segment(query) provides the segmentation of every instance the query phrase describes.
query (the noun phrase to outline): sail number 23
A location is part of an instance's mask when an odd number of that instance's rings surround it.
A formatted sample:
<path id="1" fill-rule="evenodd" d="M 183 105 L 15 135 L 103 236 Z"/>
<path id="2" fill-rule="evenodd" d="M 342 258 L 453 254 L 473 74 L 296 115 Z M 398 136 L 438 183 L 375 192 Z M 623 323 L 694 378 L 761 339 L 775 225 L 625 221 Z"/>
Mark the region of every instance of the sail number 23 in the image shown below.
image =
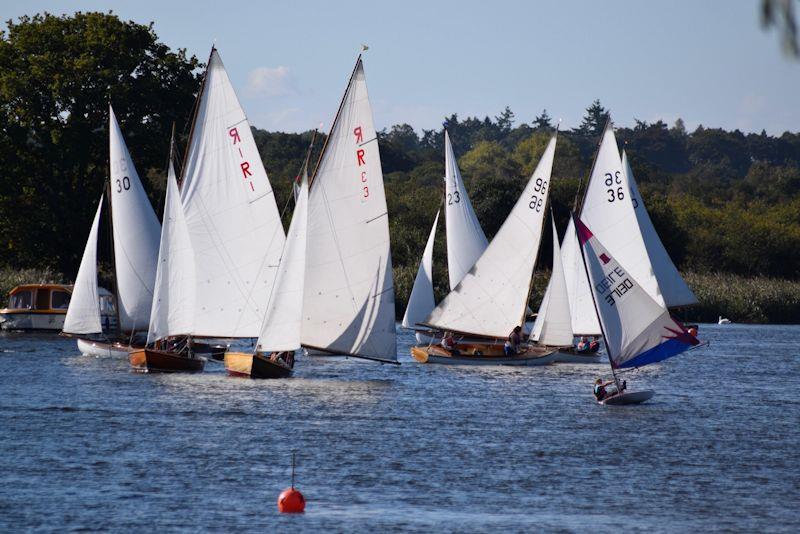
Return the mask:
<path id="1" fill-rule="evenodd" d="M 534 185 L 534 189 L 535 193 L 531 196 L 531 200 L 529 203 L 529 208 L 537 212 L 541 212 L 545 195 L 547 189 L 548 181 L 541 178 L 537 178 Z"/>

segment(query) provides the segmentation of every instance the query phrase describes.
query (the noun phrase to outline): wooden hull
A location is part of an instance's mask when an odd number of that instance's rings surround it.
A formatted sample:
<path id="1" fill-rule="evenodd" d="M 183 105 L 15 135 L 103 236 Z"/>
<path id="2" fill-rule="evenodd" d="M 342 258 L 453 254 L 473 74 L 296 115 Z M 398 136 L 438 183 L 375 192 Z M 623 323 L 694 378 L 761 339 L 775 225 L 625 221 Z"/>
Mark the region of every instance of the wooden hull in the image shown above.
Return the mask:
<path id="1" fill-rule="evenodd" d="M 645 390 L 647 391 L 625 392 L 606 398 L 599 402 L 600 404 L 607 405 L 629 405 L 642 403 L 648 400 L 654 396 L 655 392 L 651 390 Z"/>
<path id="2" fill-rule="evenodd" d="M 279 360 L 275 361 L 268 356 L 257 354 L 234 352 L 226 352 L 224 359 L 225 366 L 229 375 L 234 376 L 258 379 L 281 378 L 285 378 L 290 376 L 292 372 L 292 367 Z"/>
<path id="3" fill-rule="evenodd" d="M 556 351 L 535 347 L 531 347 L 524 352 L 513 356 L 505 356 L 502 351 L 503 347 L 492 344 L 471 344 L 465 347 L 459 346 L 459 354 L 454 354 L 438 345 L 434 345 L 422 347 L 412 347 L 411 354 L 414 359 L 421 363 L 428 363 L 454 365 L 513 366 L 540 366 L 552 364 L 556 357 Z"/>
<path id="4" fill-rule="evenodd" d="M 129 355 L 129 360 L 134 370 L 141 372 L 198 372 L 203 370 L 205 362 L 205 358 L 197 357 L 189 357 L 185 355 L 173 352 L 151 349 L 141 349 L 131 351 Z"/>
<path id="5" fill-rule="evenodd" d="M 128 358 L 132 351 L 144 349 L 142 346 L 131 346 L 117 342 L 110 342 L 100 341 L 82 338 L 77 338 L 77 344 L 78 350 L 84 355 L 98 357 Z"/>

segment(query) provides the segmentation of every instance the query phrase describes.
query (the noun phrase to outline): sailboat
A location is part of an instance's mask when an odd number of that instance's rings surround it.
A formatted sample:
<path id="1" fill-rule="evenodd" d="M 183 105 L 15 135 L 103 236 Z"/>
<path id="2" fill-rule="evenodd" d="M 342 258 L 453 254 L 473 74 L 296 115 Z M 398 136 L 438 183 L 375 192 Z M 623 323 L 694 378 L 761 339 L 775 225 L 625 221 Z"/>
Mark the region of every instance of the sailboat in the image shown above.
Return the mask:
<path id="1" fill-rule="evenodd" d="M 498 232 L 474 265 L 457 285 L 421 324 L 438 331 L 451 331 L 469 339 L 449 349 L 437 344 L 411 348 L 412 357 L 422 363 L 438 363 L 484 365 L 541 365 L 552 362 L 555 352 L 529 345 L 519 354 L 506 356 L 501 342 L 512 330 L 524 323 L 533 274 L 543 229 L 556 142 L 556 134 L 550 141 L 527 185 Z"/>
<path id="2" fill-rule="evenodd" d="M 394 300 L 394 290 L 387 209 L 379 150 L 361 56 L 359 55 L 309 185 L 307 241 L 302 313 L 301 343 L 305 350 L 397 364 Z"/>
<path id="3" fill-rule="evenodd" d="M 163 242 L 159 269 L 170 269 L 163 275 L 153 309 L 159 315 L 150 321 L 149 347 L 171 354 L 190 367 L 196 353 L 196 339 L 258 338 L 267 300 L 272 290 L 285 237 L 271 185 L 254 141 L 248 120 L 241 106 L 216 48 L 212 48 L 196 104 L 180 185 L 180 203 L 183 211 L 177 209 L 177 199 L 173 198 L 176 236 L 184 225 L 187 237 L 170 237 L 183 247 L 174 250 Z M 161 370 L 140 354 L 131 365 L 143 370 Z M 192 276 L 174 267 L 182 264 L 194 270 Z M 171 289 L 173 283 L 179 284 L 180 291 Z M 178 301 L 173 300 L 175 292 L 181 295 Z"/>
<path id="4" fill-rule="evenodd" d="M 627 392 L 625 382 L 620 383 L 619 374 L 623 369 L 636 368 L 658 362 L 677 355 L 699 345 L 699 341 L 679 322 L 671 317 L 665 305 L 656 301 L 626 268 L 622 265 L 581 220 L 575 219 L 575 226 L 580 244 L 586 274 L 591 283 L 591 291 L 613 375 L 615 389 L 604 397 L 600 398 L 598 402 L 609 405 L 637 404 L 649 400 L 654 395 L 654 391 Z"/>
<path id="5" fill-rule="evenodd" d="M 301 182 L 296 189 L 295 208 L 285 242 L 275 282 L 266 307 L 266 314 L 254 353 L 249 353 L 228 351 L 225 355 L 224 362 L 228 375 L 253 378 L 284 378 L 290 376 L 294 365 L 294 352 L 301 348 L 301 328 L 303 316 L 303 289 L 304 285 L 308 214 L 308 163 L 313 147 L 313 138 L 303 166 Z"/>
<path id="6" fill-rule="evenodd" d="M 541 346 L 557 350 L 555 363 L 599 363 L 601 359 L 599 354 L 587 352 L 578 352 L 573 345 L 574 335 L 572 328 L 572 317 L 563 260 L 554 219 L 551 211 L 551 221 L 553 240 L 553 261 L 550 280 L 547 287 L 530 334 L 530 339 L 535 341 Z"/>
<path id="7" fill-rule="evenodd" d="M 487 248 L 488 241 L 480 225 L 471 203 L 456 160 L 448 131 L 444 130 L 445 158 L 444 201 L 449 287 L 452 292 Z M 439 214 L 437 214 L 423 253 L 402 324 L 403 328 L 416 330 L 415 335 L 418 343 L 429 343 L 435 339 L 435 333 L 418 326 L 436 307 L 432 278 L 432 263 L 433 245 Z"/>
<path id="8" fill-rule="evenodd" d="M 103 199 L 97 209 L 82 258 L 63 330 L 63 334 L 77 336 L 78 349 L 83 353 L 98 356 L 127 356 L 135 343 L 142 343 L 138 336 L 147 329 L 155 279 L 160 226 L 133 164 L 112 107 L 109 105 L 109 133 L 110 181 L 107 185 L 108 195 L 107 215 L 110 220 L 114 265 L 117 324 L 117 332 L 104 332 L 98 304 L 97 259 L 97 244 Z"/>

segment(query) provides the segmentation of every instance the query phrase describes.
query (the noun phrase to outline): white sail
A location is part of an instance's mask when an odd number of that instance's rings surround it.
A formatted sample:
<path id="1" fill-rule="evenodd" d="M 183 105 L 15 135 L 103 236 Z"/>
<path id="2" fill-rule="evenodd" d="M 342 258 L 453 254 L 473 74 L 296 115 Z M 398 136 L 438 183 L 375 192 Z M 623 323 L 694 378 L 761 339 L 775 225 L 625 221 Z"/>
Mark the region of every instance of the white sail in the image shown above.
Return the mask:
<path id="1" fill-rule="evenodd" d="M 99 298 L 97 274 L 97 247 L 99 226 L 103 202 L 103 197 L 101 196 L 86 244 L 78 272 L 76 277 L 62 330 L 66 333 L 75 334 L 87 334 L 102 333 L 102 328 L 99 305 Z"/>
<path id="2" fill-rule="evenodd" d="M 609 359 L 613 368 L 637 367 L 662 360 L 681 353 L 699 343 L 683 326 L 670 317 L 668 310 L 652 298 L 637 281 L 613 256 L 579 219 L 576 223 L 577 233 L 583 249 L 583 256 L 591 283 L 594 299 L 602 325 Z"/>
<path id="3" fill-rule="evenodd" d="M 424 323 L 436 328 L 492 337 L 504 337 L 524 321 L 530 284 L 542 235 L 544 217 L 549 193 L 552 167 L 557 137 L 553 136 L 543 154 L 531 178 L 497 234 L 473 267 L 460 282 L 431 313 Z"/>
<path id="4" fill-rule="evenodd" d="M 488 242 L 473 209 L 465 188 L 450 141 L 449 135 L 445 129 L 445 212 L 448 270 L 450 289 L 453 290 L 469 271 L 488 246 Z"/>
<path id="5" fill-rule="evenodd" d="M 573 340 L 572 322 L 567 287 L 555 223 L 551 216 L 553 239 L 553 263 L 551 277 L 538 312 L 531 337 L 542 345 L 551 346 L 572 346 Z"/>
<path id="6" fill-rule="evenodd" d="M 572 332 L 577 335 L 601 335 L 601 330 L 594 305 L 581 254 L 572 219 L 570 219 L 561 247 L 561 257 L 563 265 L 572 321 Z"/>
<path id="7" fill-rule="evenodd" d="M 136 171 L 125 143 L 113 109 L 109 107 L 111 203 L 114 248 L 120 329 L 124 332 L 144 330 L 148 327 L 156 273 L 160 236 L 160 225 Z"/>
<path id="8" fill-rule="evenodd" d="M 263 326 L 257 344 L 257 350 L 262 352 L 283 351 L 293 351 L 300 348 L 303 311 L 303 296 L 307 243 L 308 209 L 308 177 L 304 175 L 297 194 L 296 205 L 287 235 L 275 283 L 268 304 Z"/>
<path id="9" fill-rule="evenodd" d="M 604 132 L 584 198 L 581 214 L 581 218 L 585 223 L 642 285 L 648 293 L 660 304 L 664 302 L 648 256 L 630 196 L 630 189 L 626 175 L 623 170 L 619 152 L 613 130 L 609 123 Z"/>
<path id="10" fill-rule="evenodd" d="M 650 262 L 664 301 L 667 307 L 676 307 L 697 304 L 697 299 L 683 279 L 672 261 L 654 227 L 639 191 L 624 149 L 622 153 L 623 170 L 625 174 L 630 188 L 631 198 L 638 224 Z"/>
<path id="11" fill-rule="evenodd" d="M 302 342 L 305 347 L 374 359 L 396 361 L 396 338 L 394 320 L 394 292 L 391 261 L 388 218 L 379 151 L 362 63 L 359 57 L 310 186 L 307 254 L 303 312 Z"/>
<path id="12" fill-rule="evenodd" d="M 193 316 L 195 296 L 195 270 L 194 257 L 172 162 L 169 166 L 157 272 L 154 295 L 147 340 L 148 344 L 165 337 L 188 334 L 193 331 Z"/>
<path id="13" fill-rule="evenodd" d="M 249 123 L 236 95 L 217 51 L 213 49 L 210 57 L 189 145 L 181 190 L 181 195 L 195 259 L 196 279 L 193 334 L 210 337 L 258 337 L 265 312 L 265 306 L 271 292 L 285 236 L 271 186 L 253 138 Z"/>
<path id="14" fill-rule="evenodd" d="M 439 215 L 438 211 L 429 235 L 408 301 L 407 306 L 401 325 L 406 328 L 413 328 L 419 323 L 425 320 L 435 307 L 435 302 L 432 277 L 433 248 Z"/>

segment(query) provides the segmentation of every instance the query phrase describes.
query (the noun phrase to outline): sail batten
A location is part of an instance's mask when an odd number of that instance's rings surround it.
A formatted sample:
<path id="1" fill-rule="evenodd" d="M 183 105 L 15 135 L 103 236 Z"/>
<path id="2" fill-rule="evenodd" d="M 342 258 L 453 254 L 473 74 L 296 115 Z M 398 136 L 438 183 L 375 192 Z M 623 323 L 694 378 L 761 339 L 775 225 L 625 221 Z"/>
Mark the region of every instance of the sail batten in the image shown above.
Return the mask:
<path id="1" fill-rule="evenodd" d="M 216 49 L 212 49 L 197 107 L 187 152 L 181 189 L 181 196 L 196 269 L 193 312 L 193 336 L 258 337 L 265 312 L 265 306 L 271 292 L 285 238 L 273 192 L 252 134 L 251 128 Z"/>
<path id="2" fill-rule="evenodd" d="M 451 330 L 489 337 L 504 337 L 516 326 L 521 325 L 527 308 L 528 292 L 541 240 L 550 186 L 552 168 L 557 136 L 553 136 L 545 150 L 531 178 L 497 234 L 477 261 L 461 281 L 430 314 L 424 323 L 440 330 Z"/>
<path id="3" fill-rule="evenodd" d="M 364 142 L 376 137 L 362 61 L 359 56 L 319 160 L 309 189 L 307 247 L 303 301 L 302 345 L 335 353 L 388 361 L 396 361 L 396 338 L 394 320 L 394 294 L 386 200 L 378 144 Z"/>
<path id="4" fill-rule="evenodd" d="M 70 334 L 95 334 L 103 332 L 99 305 L 99 294 L 97 274 L 97 253 L 99 226 L 103 202 L 102 195 L 95 214 L 75 281 L 67 312 L 64 321 L 63 332 Z"/>
<path id="5" fill-rule="evenodd" d="M 161 229 L 157 218 L 133 164 L 113 110 L 109 105 L 110 159 L 110 183 L 114 248 L 120 328 L 124 333 L 148 329 L 156 272 Z"/>
<path id="6" fill-rule="evenodd" d="M 455 157 L 448 132 L 445 129 L 445 217 L 449 286 L 452 291 L 469 271 L 487 248 L 488 242 L 475 213 L 468 195 Z"/>

